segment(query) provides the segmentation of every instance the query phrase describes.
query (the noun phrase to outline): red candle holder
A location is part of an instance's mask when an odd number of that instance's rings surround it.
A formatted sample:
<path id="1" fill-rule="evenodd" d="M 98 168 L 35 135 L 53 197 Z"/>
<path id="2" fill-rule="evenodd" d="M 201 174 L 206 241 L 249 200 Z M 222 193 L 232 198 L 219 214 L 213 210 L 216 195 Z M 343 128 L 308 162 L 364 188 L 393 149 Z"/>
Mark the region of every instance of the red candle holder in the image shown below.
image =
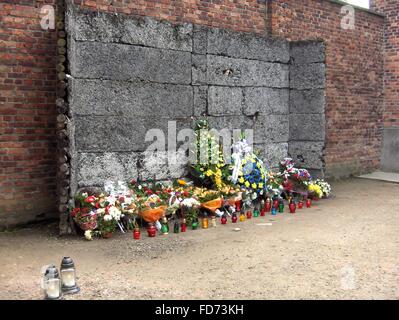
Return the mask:
<path id="1" fill-rule="evenodd" d="M 251 219 L 252 217 L 252 213 L 249 209 L 246 213 L 247 219 Z"/>
<path id="2" fill-rule="evenodd" d="M 294 214 L 296 210 L 296 204 L 292 202 L 289 204 L 289 210 L 291 214 Z"/>
<path id="3" fill-rule="evenodd" d="M 303 207 L 303 201 L 299 201 L 298 204 L 298 209 L 302 209 Z"/>
<path id="4" fill-rule="evenodd" d="M 309 208 L 310 208 L 312 203 L 311 199 L 308 198 L 306 201 L 306 207 Z"/>
<path id="5" fill-rule="evenodd" d="M 150 223 L 152 224 L 149 224 L 147 228 L 147 232 L 149 237 L 155 237 L 156 235 L 157 230 L 154 224 Z"/>
<path id="6" fill-rule="evenodd" d="M 266 210 L 263 208 L 260 213 L 260 216 L 265 216 L 266 214 Z"/>
<path id="7" fill-rule="evenodd" d="M 280 208 L 279 207 L 279 200 L 277 199 L 276 198 L 273 202 L 273 207 L 276 209 Z"/>
<path id="8" fill-rule="evenodd" d="M 140 238 L 140 229 L 134 229 L 133 233 L 133 237 L 135 240 L 139 240 Z"/>
<path id="9" fill-rule="evenodd" d="M 241 200 L 238 200 L 235 202 L 236 212 L 240 212 L 241 210 Z"/>
<path id="10" fill-rule="evenodd" d="M 181 225 L 181 232 L 186 232 L 187 226 L 186 222 L 182 222 Z"/>
<path id="11" fill-rule="evenodd" d="M 221 224 L 227 224 L 227 217 L 226 216 L 222 216 L 221 219 Z"/>
<path id="12" fill-rule="evenodd" d="M 266 201 L 264 208 L 265 212 L 270 212 L 271 210 L 272 205 L 270 200 L 269 197 Z"/>
<path id="13" fill-rule="evenodd" d="M 234 213 L 232 216 L 231 221 L 232 219 L 232 223 L 237 223 L 238 218 L 236 214 Z"/>

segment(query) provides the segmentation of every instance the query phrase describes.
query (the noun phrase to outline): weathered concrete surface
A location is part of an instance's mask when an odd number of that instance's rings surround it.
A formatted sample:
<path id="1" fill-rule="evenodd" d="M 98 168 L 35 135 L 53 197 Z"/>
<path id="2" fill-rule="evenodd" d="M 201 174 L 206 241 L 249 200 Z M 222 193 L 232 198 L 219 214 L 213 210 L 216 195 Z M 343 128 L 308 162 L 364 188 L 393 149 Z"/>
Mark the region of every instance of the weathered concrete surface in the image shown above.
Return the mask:
<path id="1" fill-rule="evenodd" d="M 295 141 L 325 141 L 325 114 L 290 114 L 290 127 L 289 125 L 290 140 Z"/>
<path id="2" fill-rule="evenodd" d="M 136 116 L 142 116 L 164 118 L 189 117 L 194 114 L 193 106 L 193 88 L 190 86 L 150 83 L 114 81 L 104 80 L 95 80 L 73 79 L 70 83 L 73 94 L 70 100 L 70 110 L 72 114 L 81 115 L 115 115 Z"/>
<path id="3" fill-rule="evenodd" d="M 165 21 L 160 21 L 147 17 L 137 17 L 118 14 L 112 14 L 88 10 L 84 11 L 71 9 L 66 16 L 66 25 L 67 29 L 73 38 L 79 41 L 112 42 L 146 46 L 164 49 L 168 49 L 186 51 L 192 51 L 192 38 L 193 28 L 192 24 L 185 23 L 177 25 L 173 25 Z"/>
<path id="4" fill-rule="evenodd" d="M 190 84 L 191 80 L 191 54 L 187 52 L 176 51 L 135 46 L 123 44 L 91 42 L 74 42 L 71 54 L 74 55 L 71 67 L 71 75 L 76 78 L 97 79 L 104 79 L 126 81 L 138 80 L 164 83 L 183 84 Z"/>
<path id="5" fill-rule="evenodd" d="M 207 55 L 207 80 L 209 84 L 229 86 L 260 86 L 280 88 L 288 88 L 289 84 L 289 69 L 288 65 L 276 63 L 272 63 L 256 60 L 252 60 L 233 58 L 229 58 L 221 56 Z"/>
<path id="6" fill-rule="evenodd" d="M 313 64 L 293 65 L 291 66 L 290 75 L 290 84 L 291 88 L 303 90 L 304 89 L 317 89 L 325 87 L 325 77 L 326 69 L 324 63 L 311 63 Z"/>
<path id="7" fill-rule="evenodd" d="M 381 167 L 383 171 L 390 171 L 399 172 L 399 127 L 393 127 L 389 128 L 384 128 L 384 141 L 383 145 L 381 163 Z"/>
<path id="8" fill-rule="evenodd" d="M 287 157 L 288 151 L 288 143 L 286 142 L 284 143 L 262 144 L 255 144 L 253 149 L 261 151 L 260 152 L 260 158 L 264 163 L 267 169 L 268 168 L 278 168 L 279 164 L 280 161 L 286 157 Z"/>
<path id="9" fill-rule="evenodd" d="M 243 112 L 246 115 L 253 115 L 258 114 L 262 115 L 283 114 L 288 115 L 289 111 L 289 89 L 277 89 L 262 87 L 256 87 L 252 88 L 243 88 L 244 95 Z"/>
<path id="10" fill-rule="evenodd" d="M 324 142 L 308 142 L 300 141 L 296 142 L 294 141 L 290 141 L 288 151 L 289 155 L 296 161 L 301 164 L 302 167 L 310 169 L 323 169 L 324 163 L 323 164 L 324 148 Z"/>
<path id="11" fill-rule="evenodd" d="M 289 138 L 289 118 L 285 115 L 270 115 L 268 116 L 260 116 L 255 119 L 254 124 L 254 143 L 267 143 L 288 142 Z"/>
<path id="12" fill-rule="evenodd" d="M 288 63 L 290 58 L 289 51 L 289 46 L 288 42 L 282 39 L 276 38 L 257 36 L 253 34 L 240 32 L 235 32 L 230 30 L 214 28 L 208 28 L 207 41 L 207 54 L 226 56 L 237 58 L 276 62 Z"/>
<path id="13" fill-rule="evenodd" d="M 290 43 L 290 54 L 293 64 L 297 64 L 300 65 L 321 62 L 325 62 L 325 44 L 320 41 L 300 41 L 298 42 L 294 42 Z"/>
<path id="14" fill-rule="evenodd" d="M 294 113 L 307 114 L 317 113 L 321 114 L 325 112 L 325 91 L 322 89 L 313 89 L 309 90 L 290 90 L 290 113 Z"/>
<path id="15" fill-rule="evenodd" d="M 79 187 L 90 186 L 98 186 L 102 187 L 105 181 L 109 180 L 116 181 L 120 180 L 124 181 L 128 179 L 137 179 L 138 175 L 137 163 L 139 158 L 138 154 L 129 152 L 125 153 L 117 152 L 110 152 L 90 153 L 85 152 L 77 154 L 79 165 L 77 169 L 77 182 Z"/>
<path id="16" fill-rule="evenodd" d="M 161 130 L 166 136 L 168 131 L 168 120 L 157 118 L 146 117 L 106 116 L 80 116 L 75 118 L 75 136 L 76 150 L 81 152 L 88 151 L 94 152 L 109 151 L 119 152 L 134 151 L 143 151 L 151 144 L 152 140 L 147 142 L 145 141 L 146 133 L 151 129 L 156 129 Z M 176 120 L 178 130 L 191 127 L 191 123 L 190 119 Z"/>
<path id="17" fill-rule="evenodd" d="M 154 152 L 146 151 L 141 154 L 140 159 L 140 166 L 141 166 L 139 178 L 143 181 L 152 180 L 167 180 L 176 179 L 185 176 L 187 172 L 187 165 L 188 159 L 183 152 L 167 153 L 169 152 Z"/>
<path id="18" fill-rule="evenodd" d="M 242 88 L 234 88 L 218 86 L 210 86 L 208 90 L 208 111 L 209 115 L 213 115 L 217 116 L 224 115 L 242 115 L 243 99 L 243 92 Z"/>

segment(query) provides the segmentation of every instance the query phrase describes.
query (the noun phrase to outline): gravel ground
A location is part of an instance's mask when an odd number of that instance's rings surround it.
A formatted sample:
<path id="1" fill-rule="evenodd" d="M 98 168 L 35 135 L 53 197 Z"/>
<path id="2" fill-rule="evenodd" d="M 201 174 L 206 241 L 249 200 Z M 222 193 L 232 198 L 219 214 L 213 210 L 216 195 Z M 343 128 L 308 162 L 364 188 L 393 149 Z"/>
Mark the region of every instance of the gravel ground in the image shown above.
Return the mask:
<path id="1" fill-rule="evenodd" d="M 131 234 L 117 234 L 111 239 L 97 239 L 91 242 L 75 237 L 57 237 L 54 225 L 0 233 L 0 299 L 42 299 L 39 282 L 41 266 L 51 263 L 58 264 L 64 255 L 70 255 L 76 262 L 81 293 L 65 298 L 70 299 L 399 299 L 399 184 L 360 179 L 351 179 L 333 184 L 334 197 L 316 202 L 312 208 L 299 210 L 293 215 L 286 213 L 274 217 L 270 216 L 254 218 L 243 223 L 222 225 L 209 229 L 149 238 L 144 235 L 140 241 L 134 241 Z M 233 226 L 242 228 L 240 232 L 233 232 Z"/>

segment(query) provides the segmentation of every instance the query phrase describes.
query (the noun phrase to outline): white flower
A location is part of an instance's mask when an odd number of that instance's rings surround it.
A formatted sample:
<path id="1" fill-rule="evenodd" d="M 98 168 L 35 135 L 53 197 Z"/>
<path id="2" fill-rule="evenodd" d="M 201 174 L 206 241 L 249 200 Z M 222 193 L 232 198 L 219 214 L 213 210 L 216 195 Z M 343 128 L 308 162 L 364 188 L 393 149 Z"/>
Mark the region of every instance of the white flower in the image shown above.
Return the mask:
<path id="1" fill-rule="evenodd" d="M 199 206 L 200 204 L 196 199 L 192 198 L 188 198 L 184 199 L 181 203 L 181 205 L 189 208 L 196 206 Z"/>
<path id="2" fill-rule="evenodd" d="M 113 206 L 114 204 L 115 206 L 116 198 L 112 196 L 108 196 L 106 199 L 106 200 L 109 204 Z"/>
<path id="3" fill-rule="evenodd" d="M 114 218 L 109 214 L 105 215 L 104 216 L 104 221 L 110 221 Z"/>
<path id="4" fill-rule="evenodd" d="M 121 211 L 117 208 L 113 206 L 109 208 L 109 214 L 114 220 L 119 221 L 121 217 Z"/>
<path id="5" fill-rule="evenodd" d="M 100 208 L 98 209 L 97 209 L 96 213 L 99 214 L 104 214 L 105 212 L 105 208 Z"/>
<path id="6" fill-rule="evenodd" d="M 92 230 L 86 230 L 84 234 L 84 235 L 87 241 L 88 239 L 89 241 L 92 240 Z"/>

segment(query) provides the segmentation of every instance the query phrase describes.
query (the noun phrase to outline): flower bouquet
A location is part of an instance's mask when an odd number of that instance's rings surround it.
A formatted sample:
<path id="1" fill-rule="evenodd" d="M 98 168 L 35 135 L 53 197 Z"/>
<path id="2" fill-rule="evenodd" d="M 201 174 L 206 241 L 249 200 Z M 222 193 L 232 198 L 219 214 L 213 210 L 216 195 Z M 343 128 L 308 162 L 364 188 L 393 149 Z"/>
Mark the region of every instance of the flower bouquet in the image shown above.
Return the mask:
<path id="1" fill-rule="evenodd" d="M 167 208 L 166 202 L 169 197 L 169 194 L 166 187 L 160 183 L 146 183 L 140 184 L 133 180 L 129 183 L 129 187 L 134 193 L 137 200 L 138 208 L 138 215 L 143 218 L 147 222 L 156 222 L 164 215 Z"/>
<path id="2" fill-rule="evenodd" d="M 90 195 L 86 192 L 81 193 L 77 193 L 75 196 L 75 206 L 70 212 L 71 216 L 80 229 L 84 231 L 90 230 L 94 230 L 97 226 L 97 222 L 96 203 L 98 200 L 98 196 L 94 195 Z"/>
<path id="3" fill-rule="evenodd" d="M 199 188 L 198 187 L 194 194 L 196 194 L 198 198 L 198 200 L 201 204 L 201 208 L 207 209 L 213 213 L 218 209 L 222 207 L 223 203 L 223 199 L 219 192 L 215 190 L 211 190 Z"/>
<path id="4" fill-rule="evenodd" d="M 196 163 L 190 167 L 191 177 L 195 180 L 196 184 L 205 187 L 219 190 L 231 182 L 228 181 L 229 173 L 229 167 L 225 162 L 221 146 L 210 128 L 207 120 L 199 120 L 196 124 L 195 134 L 196 136 L 195 145 L 197 158 Z"/>
<path id="5" fill-rule="evenodd" d="M 259 198 L 259 196 L 264 194 L 266 187 L 266 175 L 267 173 L 262 162 L 252 150 L 252 149 L 244 138 L 234 144 L 232 157 L 234 161 L 231 170 L 231 181 L 236 184 L 236 186 L 242 190 L 242 198 L 245 206 L 251 206 L 254 201 Z"/>
<path id="6" fill-rule="evenodd" d="M 117 227 L 120 220 L 122 216 L 122 213 L 120 209 L 113 205 L 109 205 L 104 208 L 101 208 L 97 210 L 98 218 L 98 230 L 99 234 L 105 238 L 110 238 L 114 232 Z"/>
<path id="7" fill-rule="evenodd" d="M 327 182 L 322 179 L 318 179 L 314 181 L 314 184 L 318 185 L 321 189 L 324 198 L 328 198 L 331 193 L 331 185 Z"/>
<path id="8" fill-rule="evenodd" d="M 307 195 L 308 189 L 308 185 L 312 179 L 310 173 L 305 169 L 296 168 L 294 161 L 290 158 L 286 158 L 280 162 L 280 174 L 283 178 L 283 183 L 284 191 L 288 193 L 296 193 L 304 195 Z"/>

